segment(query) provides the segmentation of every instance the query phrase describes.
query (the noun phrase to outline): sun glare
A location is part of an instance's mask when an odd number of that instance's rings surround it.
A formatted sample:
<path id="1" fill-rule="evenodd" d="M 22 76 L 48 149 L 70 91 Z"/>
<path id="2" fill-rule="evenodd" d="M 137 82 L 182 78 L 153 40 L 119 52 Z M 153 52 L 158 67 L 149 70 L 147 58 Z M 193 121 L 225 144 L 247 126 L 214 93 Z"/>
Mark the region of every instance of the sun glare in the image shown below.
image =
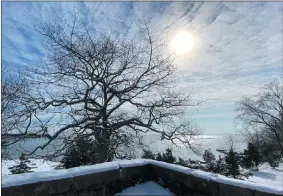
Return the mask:
<path id="1" fill-rule="evenodd" d="M 178 55 L 179 54 L 185 54 L 192 50 L 192 49 L 194 45 L 194 39 L 191 33 L 184 31 L 180 31 L 182 32 L 177 33 L 173 39 L 172 42 L 172 47 Z"/>

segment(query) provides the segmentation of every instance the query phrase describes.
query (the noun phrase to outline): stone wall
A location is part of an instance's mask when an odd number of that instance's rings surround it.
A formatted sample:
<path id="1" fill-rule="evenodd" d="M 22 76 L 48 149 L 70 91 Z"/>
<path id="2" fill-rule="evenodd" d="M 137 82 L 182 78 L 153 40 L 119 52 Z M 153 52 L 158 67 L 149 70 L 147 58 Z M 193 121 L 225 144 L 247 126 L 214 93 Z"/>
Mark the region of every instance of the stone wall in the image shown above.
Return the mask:
<path id="1" fill-rule="evenodd" d="M 135 166 L 120 166 L 120 168 L 96 173 L 55 180 L 22 185 L 2 188 L 2 196 L 45 196 L 50 195 L 59 196 L 68 195 L 72 196 L 97 195 L 113 195 L 120 192 L 124 189 L 134 185 L 134 184 L 151 180 L 155 181 L 164 187 L 168 188 L 177 195 L 206 196 L 204 195 L 219 196 L 276 196 L 276 194 L 266 193 L 244 188 L 234 186 L 204 179 L 194 176 L 153 164 L 145 164 L 147 165 Z"/>
<path id="2" fill-rule="evenodd" d="M 278 196 L 280 195 L 263 192 L 258 191 L 246 188 L 239 187 L 227 184 L 217 182 L 210 180 L 208 180 L 191 175 L 180 172 L 170 169 L 154 165 L 152 165 L 156 182 L 157 182 L 164 187 L 169 189 L 177 195 L 186 195 L 199 196 L 203 195 L 218 196 Z"/>

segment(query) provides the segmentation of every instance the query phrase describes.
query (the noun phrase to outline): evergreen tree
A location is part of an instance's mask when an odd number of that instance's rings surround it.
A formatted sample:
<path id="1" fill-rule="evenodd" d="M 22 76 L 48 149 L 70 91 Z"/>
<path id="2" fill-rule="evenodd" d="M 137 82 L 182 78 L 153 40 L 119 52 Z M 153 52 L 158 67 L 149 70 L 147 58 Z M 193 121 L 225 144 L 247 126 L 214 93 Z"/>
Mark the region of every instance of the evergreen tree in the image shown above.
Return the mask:
<path id="1" fill-rule="evenodd" d="M 279 166 L 279 163 L 281 159 L 281 155 L 280 152 L 275 150 L 276 146 L 269 142 L 267 142 L 261 147 L 262 149 L 262 154 L 264 161 L 267 161 L 270 165 L 270 166 L 274 168 Z"/>
<path id="2" fill-rule="evenodd" d="M 172 151 L 171 149 L 167 148 L 165 153 L 159 153 L 155 154 L 150 150 L 148 150 L 144 149 L 141 158 L 151 159 L 154 160 L 170 163 L 172 164 L 172 163 L 187 167 L 189 167 L 189 163 L 183 159 L 179 157 L 178 156 L 178 161 L 176 161 L 176 157 L 173 156 Z"/>
<path id="3" fill-rule="evenodd" d="M 145 159 L 150 159 L 155 160 L 155 155 L 152 151 L 144 149 L 143 151 L 143 155 L 141 157 Z"/>
<path id="4" fill-rule="evenodd" d="M 220 174 L 225 174 L 226 170 L 226 163 L 224 158 L 222 158 L 219 154 L 219 157 L 217 161 L 216 162 L 216 166 L 214 172 Z"/>
<path id="5" fill-rule="evenodd" d="M 203 159 L 206 163 L 206 170 L 209 171 L 214 171 L 216 167 L 216 159 L 210 148 L 209 149 L 204 151 L 203 158 Z"/>
<path id="6" fill-rule="evenodd" d="M 157 153 L 156 157 L 155 155 L 155 160 L 169 163 L 175 163 L 176 161 L 176 157 L 173 156 L 172 151 L 170 148 L 167 148 L 165 153 L 161 154 L 162 153 Z M 151 156 L 150 154 L 149 156 Z"/>
<path id="7" fill-rule="evenodd" d="M 61 161 L 61 165 L 62 164 L 64 168 L 69 168 L 99 163 L 98 161 L 97 163 L 97 156 L 98 156 L 96 148 L 96 144 L 94 140 L 88 137 L 85 137 L 81 136 L 83 137 L 78 137 L 71 147 L 66 151 L 65 155 Z"/>
<path id="8" fill-rule="evenodd" d="M 173 156 L 172 151 L 170 148 L 167 148 L 165 153 L 163 153 L 162 160 L 164 162 L 171 163 L 175 163 L 176 162 L 176 158 Z"/>
<path id="9" fill-rule="evenodd" d="M 245 168 L 251 168 L 253 165 L 253 163 L 249 155 L 248 154 L 247 149 L 245 149 L 241 160 L 240 163 L 241 166 Z"/>
<path id="10" fill-rule="evenodd" d="M 178 160 L 179 161 L 175 163 L 177 164 L 185 167 L 189 167 L 189 164 L 187 163 L 188 162 L 183 159 L 179 157 Z"/>
<path id="11" fill-rule="evenodd" d="M 29 171 L 33 168 L 35 167 L 30 167 L 26 164 L 31 162 L 22 154 L 19 158 L 20 159 L 20 163 L 19 164 L 12 167 L 7 168 L 10 169 L 11 173 L 14 174 L 18 174 L 31 172 L 33 171 Z"/>
<path id="12" fill-rule="evenodd" d="M 161 153 L 157 153 L 156 158 L 157 161 L 163 161 L 163 157 L 162 157 Z"/>
<path id="13" fill-rule="evenodd" d="M 258 170 L 258 166 L 260 162 L 260 154 L 258 150 L 254 144 L 250 143 L 248 143 L 248 145 L 247 149 L 244 150 L 243 159 L 243 165 L 248 168 L 253 167 L 257 170 Z"/>
<path id="14" fill-rule="evenodd" d="M 237 178 L 241 175 L 240 172 L 239 164 L 240 160 L 238 153 L 236 152 L 231 148 L 225 158 L 227 169 L 227 175 L 230 176 L 230 174 L 233 178 Z"/>

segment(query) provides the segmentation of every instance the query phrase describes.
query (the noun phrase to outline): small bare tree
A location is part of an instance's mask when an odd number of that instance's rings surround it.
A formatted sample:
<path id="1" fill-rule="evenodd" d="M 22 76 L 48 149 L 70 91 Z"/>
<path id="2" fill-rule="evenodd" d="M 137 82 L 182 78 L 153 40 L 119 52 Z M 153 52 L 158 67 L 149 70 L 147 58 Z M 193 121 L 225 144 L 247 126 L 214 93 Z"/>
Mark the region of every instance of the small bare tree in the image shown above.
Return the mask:
<path id="1" fill-rule="evenodd" d="M 238 103 L 237 111 L 239 111 L 239 114 L 237 118 L 243 122 L 247 130 L 259 131 L 263 135 L 268 138 L 265 139 L 268 140 L 272 139 L 277 145 L 283 158 L 283 85 L 278 82 L 273 82 L 263 87 L 260 93 L 254 99 L 250 97 L 245 98 Z M 253 135 L 258 137 L 260 135 L 254 134 L 249 134 L 249 136 Z"/>
<path id="2" fill-rule="evenodd" d="M 156 34 L 152 33 L 148 24 L 139 30 L 139 40 L 130 39 L 126 37 L 102 34 L 98 34 L 96 30 L 75 18 L 72 24 L 56 25 L 48 23 L 38 31 L 46 38 L 45 46 L 47 54 L 45 63 L 37 69 L 32 70 L 32 76 L 29 80 L 33 88 L 26 97 L 27 103 L 36 111 L 37 121 L 44 125 L 45 129 L 41 129 L 41 133 L 48 134 L 49 138 L 47 143 L 36 148 L 32 153 L 39 149 L 43 149 L 57 138 L 63 139 L 65 144 L 61 148 L 67 148 L 79 136 L 93 137 L 96 142 L 96 150 L 99 155 L 97 162 L 111 161 L 114 157 L 121 158 L 129 158 L 135 156 L 134 145 L 143 145 L 142 137 L 151 134 L 159 135 L 160 139 L 169 140 L 174 144 L 180 142 L 193 149 L 190 143 L 190 137 L 200 134 L 200 130 L 192 125 L 184 116 L 186 109 L 199 103 L 192 103 L 191 93 L 177 92 L 175 76 L 174 56 L 166 53 L 166 41 L 156 38 Z"/>

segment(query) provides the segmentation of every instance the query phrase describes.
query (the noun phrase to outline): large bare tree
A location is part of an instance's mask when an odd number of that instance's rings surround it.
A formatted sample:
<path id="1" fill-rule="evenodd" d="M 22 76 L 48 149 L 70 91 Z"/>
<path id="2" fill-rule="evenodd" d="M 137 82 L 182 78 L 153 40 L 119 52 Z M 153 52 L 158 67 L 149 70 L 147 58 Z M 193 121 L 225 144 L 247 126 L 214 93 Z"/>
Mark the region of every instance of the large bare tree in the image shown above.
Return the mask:
<path id="1" fill-rule="evenodd" d="M 246 97 L 239 102 L 237 110 L 239 111 L 238 119 L 242 121 L 247 129 L 251 129 L 255 131 L 259 131 L 265 137 L 269 137 L 265 139 L 268 140 L 274 138 L 275 144 L 277 144 L 279 148 L 280 152 L 283 158 L 283 85 L 278 82 L 272 82 L 262 88 L 260 93 L 254 98 L 250 97 Z M 259 134 L 249 134 L 249 136 L 255 135 L 258 139 Z"/>
<path id="2" fill-rule="evenodd" d="M 36 69 L 30 70 L 28 77 L 32 88 L 26 98 L 27 102 L 36 114 L 37 123 L 33 123 L 41 132 L 36 133 L 48 134 L 48 141 L 43 145 L 36 148 L 32 153 L 39 149 L 44 149 L 58 137 L 65 141 L 61 149 L 68 147 L 77 137 L 82 135 L 95 138 L 97 151 L 99 155 L 97 162 L 103 162 L 111 160 L 115 157 L 122 158 L 134 157 L 134 145 L 143 145 L 142 136 L 159 135 L 160 139 L 168 140 L 174 144 L 180 142 L 193 149 L 190 143 L 191 136 L 200 134 L 200 130 L 196 127 L 186 118 L 185 113 L 189 106 L 193 106 L 199 103 L 191 101 L 191 91 L 185 92 L 178 92 L 177 81 L 174 74 L 175 73 L 174 56 L 167 52 L 167 43 L 155 33 L 151 32 L 149 25 L 139 28 L 138 35 L 135 39 L 120 35 L 98 33 L 97 30 L 75 18 L 71 24 L 65 24 L 55 25 L 48 23 L 38 30 L 45 38 L 46 60 Z"/>

